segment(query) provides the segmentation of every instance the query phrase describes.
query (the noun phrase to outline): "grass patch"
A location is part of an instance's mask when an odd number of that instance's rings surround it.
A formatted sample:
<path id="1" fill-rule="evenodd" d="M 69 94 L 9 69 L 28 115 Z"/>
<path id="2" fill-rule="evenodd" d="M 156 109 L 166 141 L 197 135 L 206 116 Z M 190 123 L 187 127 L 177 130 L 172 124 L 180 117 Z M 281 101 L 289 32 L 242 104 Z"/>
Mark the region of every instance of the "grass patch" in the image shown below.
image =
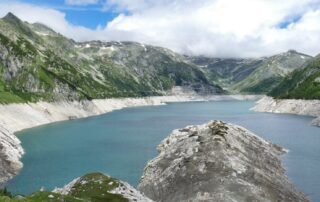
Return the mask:
<path id="1" fill-rule="evenodd" d="M 18 96 L 10 92 L 0 92 L 0 103 L 2 104 L 17 103 L 21 103 L 25 102 L 25 100 Z"/>
<path id="2" fill-rule="evenodd" d="M 71 191 L 70 195 L 78 198 L 82 198 L 89 201 L 98 202 L 103 202 L 107 201 L 114 202 L 125 202 L 129 201 L 127 199 L 122 197 L 121 195 L 108 193 L 108 191 L 109 191 L 119 186 L 119 182 L 114 179 L 100 173 L 92 173 L 84 176 L 80 178 L 80 179 L 73 187 Z"/>

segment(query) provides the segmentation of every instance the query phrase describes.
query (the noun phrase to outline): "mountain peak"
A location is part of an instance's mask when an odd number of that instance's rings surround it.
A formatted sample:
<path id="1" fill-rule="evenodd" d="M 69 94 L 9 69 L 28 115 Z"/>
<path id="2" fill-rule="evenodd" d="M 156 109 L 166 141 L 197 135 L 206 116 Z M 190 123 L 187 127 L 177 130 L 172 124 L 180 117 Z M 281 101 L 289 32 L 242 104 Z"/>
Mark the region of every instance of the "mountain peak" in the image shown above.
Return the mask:
<path id="1" fill-rule="evenodd" d="M 301 54 L 299 52 L 293 49 L 291 49 L 287 51 L 287 53 L 292 54 Z"/>
<path id="2" fill-rule="evenodd" d="M 20 21 L 20 19 L 12 13 L 10 12 L 8 12 L 6 16 L 3 17 L 3 19 L 13 21 Z"/>
<path id="3" fill-rule="evenodd" d="M 291 49 L 287 51 L 287 53 L 296 54 L 299 52 L 295 51 L 297 50 Z"/>

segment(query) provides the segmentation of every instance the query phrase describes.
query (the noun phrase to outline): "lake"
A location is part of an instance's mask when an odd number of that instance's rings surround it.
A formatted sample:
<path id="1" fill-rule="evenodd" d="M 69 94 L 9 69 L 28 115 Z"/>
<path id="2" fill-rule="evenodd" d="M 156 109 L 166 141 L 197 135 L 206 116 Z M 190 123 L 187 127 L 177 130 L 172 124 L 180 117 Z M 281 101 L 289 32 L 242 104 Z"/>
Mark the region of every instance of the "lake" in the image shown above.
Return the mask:
<path id="1" fill-rule="evenodd" d="M 202 124 L 210 120 L 217 119 L 240 125 L 254 132 L 258 135 L 290 150 L 290 152 L 282 157 L 284 166 L 287 170 L 287 174 L 299 190 L 303 192 L 314 201 L 320 201 L 320 127 L 310 126 L 311 117 L 282 114 L 259 113 L 248 110 L 254 106 L 254 101 L 219 101 L 217 102 L 203 102 L 171 103 L 167 105 L 129 108 L 120 110 L 94 117 L 50 124 L 22 131 L 17 134 L 26 153 L 22 159 L 24 166 L 19 175 L 9 182 L 8 189 L 14 193 L 28 194 L 43 187 L 50 191 L 56 186 L 61 187 L 75 178 L 90 172 L 99 171 L 128 182 L 135 187 L 138 183 L 146 162 L 157 155 L 156 146 L 174 129 L 183 127 L 187 125 Z"/>

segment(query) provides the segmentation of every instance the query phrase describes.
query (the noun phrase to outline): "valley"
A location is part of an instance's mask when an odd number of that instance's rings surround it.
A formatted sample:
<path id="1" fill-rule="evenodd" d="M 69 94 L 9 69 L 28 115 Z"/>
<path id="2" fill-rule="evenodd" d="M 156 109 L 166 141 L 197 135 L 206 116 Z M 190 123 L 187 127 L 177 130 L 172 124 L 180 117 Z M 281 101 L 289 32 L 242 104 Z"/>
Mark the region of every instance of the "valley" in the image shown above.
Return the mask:
<path id="1" fill-rule="evenodd" d="M 232 201 L 260 200 L 265 201 L 299 201 L 320 200 L 318 176 L 310 175 L 317 172 L 319 133 L 320 119 L 320 56 L 312 56 L 293 50 L 261 57 L 217 57 L 210 55 L 187 55 L 163 47 L 131 41 L 77 41 L 66 37 L 44 24 L 25 22 L 10 12 L 0 19 L 0 188 L 8 187 L 14 194 L 24 194 L 21 198 L 12 195 L 5 189 L 0 191 L 0 199 L 11 202 L 56 201 L 103 201 L 107 200 L 124 201 L 140 201 L 222 200 L 221 195 Z M 206 154 L 198 155 L 198 140 L 193 141 L 193 136 L 202 137 L 218 147 L 205 146 L 216 155 L 210 159 L 202 159 Z M 208 160 L 215 163 L 208 165 L 219 174 L 196 175 L 200 180 L 184 178 L 197 169 L 204 173 Z M 192 186 L 199 188 L 199 192 L 187 187 L 191 194 L 186 196 L 179 183 L 186 181 Z M 203 192 L 202 182 L 219 188 Z M 269 181 L 279 180 L 276 186 L 284 188 L 285 192 L 278 192 Z M 212 122 L 218 132 L 207 135 L 207 129 Z M 209 180 L 213 176 L 221 178 L 223 186 Z M 155 153 L 158 142 L 166 138 L 159 146 L 160 152 L 158 158 Z M 242 191 L 241 187 L 251 190 L 245 195 L 234 194 Z M 310 166 L 309 170 L 300 169 L 301 162 Z M 241 125 L 268 140 L 260 139 Z M 279 156 L 285 153 L 290 150 L 285 156 L 283 166 Z M 260 161 L 266 156 L 271 157 L 272 162 Z M 250 170 L 245 159 L 249 159 L 254 168 Z M 246 173 L 236 172 L 241 164 Z M 263 191 L 256 189 L 260 182 L 264 185 Z M 96 187 L 97 182 L 104 186 L 103 191 Z M 261 151 L 258 156 L 251 155 L 252 151 Z M 65 188 L 52 190 L 57 186 L 61 187 L 70 182 Z M 243 156 L 238 156 L 235 151 L 242 151 Z M 206 123 L 208 124 L 189 127 L 185 126 Z M 181 176 L 172 171 L 180 169 Z M 171 160 L 179 164 L 167 164 Z M 193 165 L 205 165 L 204 169 Z M 41 186 L 46 186 L 49 190 L 42 190 Z M 294 185 L 287 179 L 286 174 L 292 180 Z M 220 132 L 220 127 L 229 129 Z M 163 181 L 175 182 L 169 185 Z M 181 144 L 174 143 L 181 139 Z M 188 145 L 195 148 L 188 150 Z M 153 179 L 157 185 L 150 183 Z M 297 146 L 296 142 L 304 143 Z"/>

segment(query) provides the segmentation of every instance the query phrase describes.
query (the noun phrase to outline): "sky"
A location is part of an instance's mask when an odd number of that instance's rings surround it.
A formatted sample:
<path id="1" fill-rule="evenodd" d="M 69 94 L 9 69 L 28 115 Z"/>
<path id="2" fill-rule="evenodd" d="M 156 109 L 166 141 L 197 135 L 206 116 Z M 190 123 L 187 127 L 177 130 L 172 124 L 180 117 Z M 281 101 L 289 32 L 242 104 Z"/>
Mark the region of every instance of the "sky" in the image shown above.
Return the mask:
<path id="1" fill-rule="evenodd" d="M 213 57 L 254 57 L 267 56 L 293 49 L 313 56 L 320 53 L 320 0 L 288 0 L 284 1 L 278 0 L 0 0 L 0 17 L 5 15 L 10 11 L 23 20 L 31 23 L 38 22 L 45 24 L 56 31 L 77 41 L 99 40 L 108 41 L 133 41 L 165 47 L 183 54 L 194 55 L 201 55 Z"/>

